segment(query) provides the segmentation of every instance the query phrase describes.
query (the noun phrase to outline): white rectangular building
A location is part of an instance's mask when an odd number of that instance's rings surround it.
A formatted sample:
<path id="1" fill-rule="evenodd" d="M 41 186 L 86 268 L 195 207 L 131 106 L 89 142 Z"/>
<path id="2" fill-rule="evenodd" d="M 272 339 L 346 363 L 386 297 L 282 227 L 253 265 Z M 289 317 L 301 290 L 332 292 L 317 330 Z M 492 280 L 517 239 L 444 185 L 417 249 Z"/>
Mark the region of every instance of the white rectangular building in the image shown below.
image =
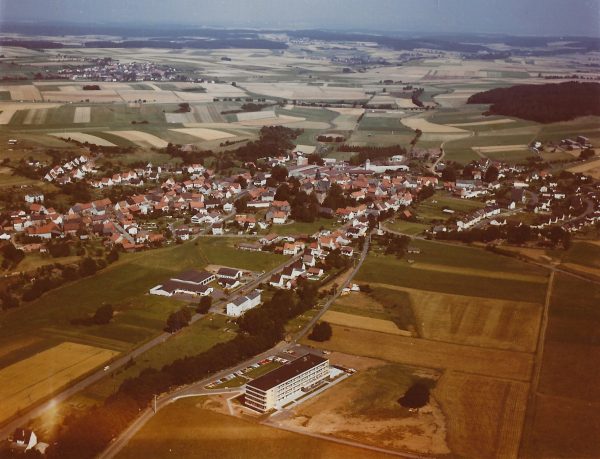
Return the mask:
<path id="1" fill-rule="evenodd" d="M 313 354 L 307 354 L 246 384 L 245 393 L 245 404 L 249 407 L 263 413 L 273 409 L 279 409 L 309 392 L 330 376 L 329 360 Z"/>
<path id="2" fill-rule="evenodd" d="M 244 314 L 247 310 L 251 309 L 257 306 L 261 303 L 261 295 L 260 291 L 256 290 L 245 296 L 241 296 L 232 301 L 227 304 L 226 309 L 226 314 L 231 317 L 239 317 Z"/>

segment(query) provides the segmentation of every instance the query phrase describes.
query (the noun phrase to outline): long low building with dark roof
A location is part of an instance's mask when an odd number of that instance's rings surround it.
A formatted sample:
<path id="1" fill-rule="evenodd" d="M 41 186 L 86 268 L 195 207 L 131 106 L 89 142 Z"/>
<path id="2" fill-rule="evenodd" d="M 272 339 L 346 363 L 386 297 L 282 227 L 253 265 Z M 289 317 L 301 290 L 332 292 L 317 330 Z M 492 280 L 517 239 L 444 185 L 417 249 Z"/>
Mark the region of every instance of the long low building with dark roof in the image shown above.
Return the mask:
<path id="1" fill-rule="evenodd" d="M 250 382 L 246 384 L 245 393 L 245 404 L 256 411 L 265 412 L 275 409 L 280 409 L 313 389 L 330 376 L 329 360 L 325 358 L 309 353 Z"/>

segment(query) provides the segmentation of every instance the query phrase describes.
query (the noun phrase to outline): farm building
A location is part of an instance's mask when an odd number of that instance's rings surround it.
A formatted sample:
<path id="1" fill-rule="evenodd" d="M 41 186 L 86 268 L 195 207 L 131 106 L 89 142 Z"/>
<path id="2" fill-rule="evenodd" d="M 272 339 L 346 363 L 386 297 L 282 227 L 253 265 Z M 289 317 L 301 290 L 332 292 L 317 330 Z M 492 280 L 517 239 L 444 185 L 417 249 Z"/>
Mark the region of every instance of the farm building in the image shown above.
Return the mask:
<path id="1" fill-rule="evenodd" d="M 261 294 L 259 290 L 255 290 L 246 296 L 241 296 L 232 301 L 227 304 L 226 308 L 226 312 L 228 316 L 235 317 L 239 317 L 244 314 L 247 310 L 251 309 L 259 305 L 261 301 Z"/>
<path id="2" fill-rule="evenodd" d="M 263 413 L 273 409 L 279 409 L 302 396 L 319 385 L 330 376 L 329 360 L 313 354 L 307 354 L 254 380 L 246 385 L 245 394 L 245 403 L 249 407 Z"/>
<path id="3" fill-rule="evenodd" d="M 215 275 L 204 271 L 201 272 L 193 270 L 189 270 L 174 276 L 163 284 L 158 285 L 150 289 L 149 293 L 155 295 L 171 297 L 178 294 L 192 296 L 207 296 L 211 294 L 214 289 L 207 285 L 216 280 Z"/>
<path id="4" fill-rule="evenodd" d="M 235 279 L 239 280 L 242 276 L 242 271 L 234 268 L 221 267 L 217 272 L 217 276 L 219 280 L 226 279 L 231 279 L 231 280 Z"/>

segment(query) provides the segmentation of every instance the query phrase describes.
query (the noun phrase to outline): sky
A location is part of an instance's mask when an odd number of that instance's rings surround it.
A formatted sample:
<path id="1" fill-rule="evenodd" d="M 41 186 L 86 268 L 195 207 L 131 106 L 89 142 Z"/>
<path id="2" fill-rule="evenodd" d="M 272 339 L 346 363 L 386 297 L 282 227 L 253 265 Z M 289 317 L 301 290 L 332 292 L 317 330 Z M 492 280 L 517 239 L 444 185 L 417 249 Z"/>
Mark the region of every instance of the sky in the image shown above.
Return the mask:
<path id="1" fill-rule="evenodd" d="M 61 21 L 83 23 L 181 24 L 199 26 L 299 29 L 312 28 L 409 32 L 481 32 L 526 35 L 577 35 L 600 36 L 600 0 L 0 0 L 0 21 Z"/>

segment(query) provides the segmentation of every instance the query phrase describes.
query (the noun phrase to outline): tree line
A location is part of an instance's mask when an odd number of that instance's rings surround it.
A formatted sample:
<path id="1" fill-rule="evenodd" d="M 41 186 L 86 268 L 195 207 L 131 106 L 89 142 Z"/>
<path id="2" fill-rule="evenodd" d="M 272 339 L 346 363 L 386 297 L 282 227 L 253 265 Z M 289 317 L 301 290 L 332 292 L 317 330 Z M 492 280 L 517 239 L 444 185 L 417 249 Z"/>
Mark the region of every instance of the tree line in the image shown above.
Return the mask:
<path id="1" fill-rule="evenodd" d="M 468 99 L 467 104 L 491 104 L 489 109 L 483 115 L 496 115 L 511 116 L 542 123 L 548 123 L 572 120 L 581 116 L 600 115 L 600 83 L 584 82 L 567 82 L 556 84 L 532 85 L 519 85 L 507 88 L 498 88 L 475 94 Z"/>
<path id="2" fill-rule="evenodd" d="M 47 456 L 52 459 L 85 459 L 94 457 L 106 447 L 112 439 L 128 426 L 141 410 L 147 408 L 155 395 L 165 393 L 175 387 L 201 380 L 216 372 L 223 370 L 271 348 L 284 337 L 286 322 L 314 306 L 318 293 L 319 283 L 301 282 L 297 292 L 283 291 L 276 292 L 272 299 L 260 306 L 249 311 L 237 321 L 241 332 L 232 340 L 218 344 L 203 353 L 179 359 L 159 369 L 151 368 L 144 369 L 139 375 L 124 381 L 116 392 L 99 405 L 88 408 L 66 417 L 54 443 L 47 449 Z"/>

